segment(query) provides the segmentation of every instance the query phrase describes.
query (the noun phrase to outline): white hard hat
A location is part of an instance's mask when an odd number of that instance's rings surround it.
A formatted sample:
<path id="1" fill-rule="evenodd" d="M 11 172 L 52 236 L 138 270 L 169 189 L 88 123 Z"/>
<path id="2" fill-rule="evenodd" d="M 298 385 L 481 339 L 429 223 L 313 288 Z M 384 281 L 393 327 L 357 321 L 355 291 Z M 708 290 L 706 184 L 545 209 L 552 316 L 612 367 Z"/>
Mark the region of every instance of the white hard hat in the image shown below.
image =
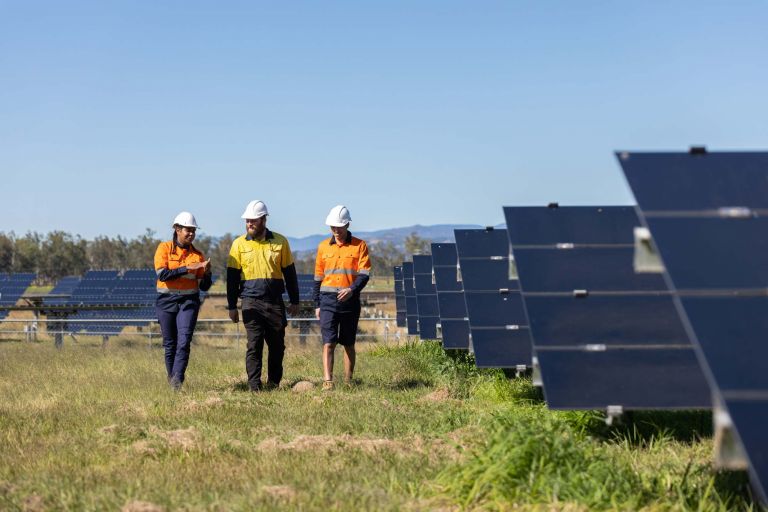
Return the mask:
<path id="1" fill-rule="evenodd" d="M 182 211 L 175 217 L 173 222 L 173 226 L 180 225 L 178 226 L 198 228 L 194 215 L 190 212 Z"/>
<path id="2" fill-rule="evenodd" d="M 240 218 L 247 219 L 256 219 L 265 216 L 269 215 L 266 204 L 260 200 L 253 200 L 246 206 L 245 210 Z"/>
<path id="3" fill-rule="evenodd" d="M 352 219 L 351 218 L 349 211 L 347 207 L 342 205 L 337 205 L 331 209 L 325 221 L 326 225 L 333 227 L 343 227 L 349 224 Z"/>

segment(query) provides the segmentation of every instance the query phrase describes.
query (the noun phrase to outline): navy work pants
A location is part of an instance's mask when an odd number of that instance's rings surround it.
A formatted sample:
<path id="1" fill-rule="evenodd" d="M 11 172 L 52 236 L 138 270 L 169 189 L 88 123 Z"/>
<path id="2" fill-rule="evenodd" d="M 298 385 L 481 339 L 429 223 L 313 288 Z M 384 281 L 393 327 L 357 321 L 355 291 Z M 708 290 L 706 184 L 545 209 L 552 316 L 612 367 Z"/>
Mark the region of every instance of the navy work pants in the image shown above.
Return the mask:
<path id="1" fill-rule="evenodd" d="M 177 386 L 184 382 L 185 373 L 189 360 L 191 342 L 197 319 L 200 303 L 197 295 L 175 297 L 171 300 L 159 299 L 156 305 L 156 310 L 162 333 L 166 368 L 169 381 Z"/>
<path id="2" fill-rule="evenodd" d="M 276 386 L 280 384 L 283 372 L 283 360 L 285 348 L 284 339 L 287 322 L 284 303 L 280 300 L 276 302 L 272 302 L 261 299 L 242 297 L 242 315 L 247 337 L 246 366 L 249 388 L 254 391 L 261 389 L 262 362 L 264 342 L 266 341 L 268 349 L 267 369 L 268 373 L 268 384 Z"/>

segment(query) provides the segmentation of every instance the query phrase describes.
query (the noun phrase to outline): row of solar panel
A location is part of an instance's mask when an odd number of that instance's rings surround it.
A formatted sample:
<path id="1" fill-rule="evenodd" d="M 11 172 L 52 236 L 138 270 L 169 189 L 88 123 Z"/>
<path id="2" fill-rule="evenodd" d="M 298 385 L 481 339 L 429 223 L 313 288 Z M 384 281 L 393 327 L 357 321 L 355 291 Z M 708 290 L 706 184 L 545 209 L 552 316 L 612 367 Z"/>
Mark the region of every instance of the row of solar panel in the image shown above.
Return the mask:
<path id="1" fill-rule="evenodd" d="M 602 409 L 615 412 L 627 409 L 708 408 L 714 403 L 719 410 L 716 418 L 730 417 L 746 458 L 758 495 L 765 501 L 765 480 L 768 469 L 768 378 L 764 369 L 768 328 L 768 232 L 765 225 L 768 208 L 768 153 L 701 153 L 687 154 L 620 153 L 618 157 L 640 207 L 504 207 L 507 230 L 455 230 L 455 244 L 432 244 L 432 255 L 417 255 L 394 270 L 398 325 L 425 339 L 441 338 L 445 348 L 473 349 L 478 366 L 534 368 L 534 380 L 542 386 L 548 406 L 557 409 Z"/>
<path id="2" fill-rule="evenodd" d="M 300 301 L 313 301 L 314 285 L 314 274 L 297 274 Z M 287 303 L 288 298 L 287 291 L 284 295 L 284 299 Z"/>
<path id="3" fill-rule="evenodd" d="M 18 273 L 8 274 L 2 273 L 0 276 L 0 306 L 14 306 L 26 290 L 32 283 L 36 276 L 32 273 Z M 7 315 L 9 311 L 0 309 L 0 320 L 4 319 Z"/>

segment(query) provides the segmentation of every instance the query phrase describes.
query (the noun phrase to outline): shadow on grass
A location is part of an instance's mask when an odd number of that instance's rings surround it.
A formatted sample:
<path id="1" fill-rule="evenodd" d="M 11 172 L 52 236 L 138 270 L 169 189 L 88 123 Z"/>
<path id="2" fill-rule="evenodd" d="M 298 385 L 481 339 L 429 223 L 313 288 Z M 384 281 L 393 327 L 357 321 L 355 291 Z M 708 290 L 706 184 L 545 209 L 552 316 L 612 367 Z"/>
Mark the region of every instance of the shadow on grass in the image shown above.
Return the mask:
<path id="1" fill-rule="evenodd" d="M 751 502 L 757 504 L 757 500 L 753 493 L 747 472 L 743 471 L 738 471 L 722 470 L 715 473 L 714 478 L 714 487 L 718 494 L 724 496 L 729 496 L 733 498 L 740 498 L 747 503 Z M 766 510 L 766 508 L 758 508 L 755 510 Z"/>
<path id="2" fill-rule="evenodd" d="M 399 390 L 414 389 L 424 387 L 429 387 L 433 385 L 432 381 L 424 379 L 418 378 L 405 378 L 403 379 L 395 380 L 386 384 L 384 387 L 394 390 Z"/>
<path id="3" fill-rule="evenodd" d="M 691 444 L 712 436 L 712 413 L 708 410 L 688 410 L 684 411 L 627 411 L 611 427 L 605 423 L 605 416 L 602 412 L 594 411 L 575 411 L 566 413 L 568 417 L 567 421 L 573 426 L 595 437 L 621 441 L 629 446 L 638 447 L 646 446 L 660 439 L 669 439 L 679 442 Z"/>

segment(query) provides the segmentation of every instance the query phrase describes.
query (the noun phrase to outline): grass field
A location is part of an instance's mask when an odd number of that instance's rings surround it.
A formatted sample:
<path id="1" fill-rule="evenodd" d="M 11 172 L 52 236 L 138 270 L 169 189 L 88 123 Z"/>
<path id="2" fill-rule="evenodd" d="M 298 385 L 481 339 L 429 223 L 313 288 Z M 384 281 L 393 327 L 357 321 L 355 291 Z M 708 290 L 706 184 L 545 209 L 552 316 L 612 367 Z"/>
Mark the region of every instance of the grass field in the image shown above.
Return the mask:
<path id="1" fill-rule="evenodd" d="M 319 346 L 312 349 L 288 347 L 284 388 L 254 395 L 246 391 L 242 350 L 211 342 L 194 346 L 185 390 L 174 394 L 166 386 L 160 349 L 149 350 L 143 341 L 124 340 L 99 349 L 98 342 L 66 345 L 59 353 L 48 344 L 0 342 L 0 510 L 361 510 L 740 510 L 753 509 L 744 473 L 716 473 L 711 467 L 710 416 L 705 412 L 636 413 L 632 422 L 609 429 L 595 412 L 549 412 L 527 378 L 508 379 L 499 371 L 477 371 L 466 357 L 448 358 L 437 344 L 362 345 L 356 385 L 327 392 L 320 390 Z M 291 390 L 292 384 L 310 380 L 316 387 L 303 393 Z"/>

